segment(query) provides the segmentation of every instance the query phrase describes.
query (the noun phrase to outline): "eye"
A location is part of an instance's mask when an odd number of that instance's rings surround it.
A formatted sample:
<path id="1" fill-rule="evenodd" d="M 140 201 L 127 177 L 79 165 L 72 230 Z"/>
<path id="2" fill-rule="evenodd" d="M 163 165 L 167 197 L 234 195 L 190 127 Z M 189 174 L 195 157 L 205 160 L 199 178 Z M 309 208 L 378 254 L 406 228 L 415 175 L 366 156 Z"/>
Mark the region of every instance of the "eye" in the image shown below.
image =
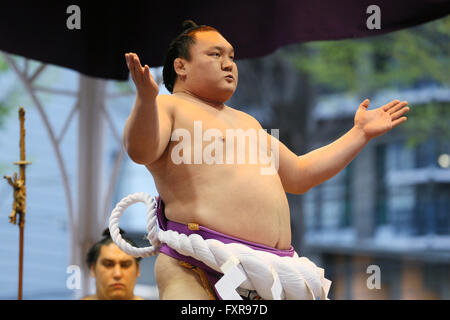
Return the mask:
<path id="1" fill-rule="evenodd" d="M 126 269 L 127 268 L 131 267 L 132 263 L 131 261 L 129 261 L 121 263 L 121 267 Z"/>
<path id="2" fill-rule="evenodd" d="M 114 266 L 114 262 L 104 261 L 103 263 L 104 267 L 109 268 L 113 267 Z"/>
<path id="3" fill-rule="evenodd" d="M 212 53 L 210 55 L 218 57 L 220 57 L 220 53 L 216 52 Z"/>

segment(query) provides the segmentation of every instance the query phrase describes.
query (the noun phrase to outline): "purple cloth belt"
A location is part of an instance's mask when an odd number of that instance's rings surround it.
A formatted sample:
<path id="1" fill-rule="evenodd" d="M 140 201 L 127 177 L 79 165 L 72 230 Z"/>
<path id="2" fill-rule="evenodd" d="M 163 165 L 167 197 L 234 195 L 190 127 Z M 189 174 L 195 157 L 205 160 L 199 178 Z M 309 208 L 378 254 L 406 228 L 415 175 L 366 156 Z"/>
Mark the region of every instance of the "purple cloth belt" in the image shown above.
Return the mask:
<path id="1" fill-rule="evenodd" d="M 224 243 L 241 243 L 255 250 L 264 251 L 283 257 L 288 256 L 293 257 L 295 252 L 292 246 L 287 250 L 281 250 L 260 244 L 229 236 L 215 231 L 199 225 L 199 230 L 190 230 L 187 225 L 171 221 L 166 218 L 164 212 L 164 203 L 159 195 L 157 198 L 157 218 L 160 229 L 166 231 L 171 230 L 188 235 L 194 234 L 199 234 L 204 239 L 215 239 Z M 176 250 L 170 248 L 167 244 L 163 243 L 160 248 L 160 252 L 179 260 L 186 262 L 192 265 L 203 269 L 210 283 L 214 289 L 218 298 L 221 299 L 215 288 L 217 281 L 221 278 L 223 274 L 211 268 L 202 262 L 192 257 L 179 254 Z"/>

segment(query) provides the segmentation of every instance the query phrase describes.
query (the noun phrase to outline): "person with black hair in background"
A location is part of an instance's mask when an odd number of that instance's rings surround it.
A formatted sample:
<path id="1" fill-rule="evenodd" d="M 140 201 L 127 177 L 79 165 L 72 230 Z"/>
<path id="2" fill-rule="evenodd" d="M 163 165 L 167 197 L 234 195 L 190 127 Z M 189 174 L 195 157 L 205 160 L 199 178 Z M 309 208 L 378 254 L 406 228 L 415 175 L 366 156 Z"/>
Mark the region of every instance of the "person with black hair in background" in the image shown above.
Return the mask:
<path id="1" fill-rule="evenodd" d="M 144 298 L 134 295 L 134 289 L 137 279 L 140 275 L 140 258 L 136 258 L 125 253 L 113 242 L 108 228 L 102 233 L 103 238 L 92 246 L 88 252 L 86 258 L 86 262 L 91 272 L 91 276 L 95 278 L 96 282 L 96 294 L 82 298 L 82 300 L 142 300 Z M 123 236 L 125 232 L 121 229 L 120 232 L 124 240 L 136 247 L 136 245 L 132 240 Z"/>

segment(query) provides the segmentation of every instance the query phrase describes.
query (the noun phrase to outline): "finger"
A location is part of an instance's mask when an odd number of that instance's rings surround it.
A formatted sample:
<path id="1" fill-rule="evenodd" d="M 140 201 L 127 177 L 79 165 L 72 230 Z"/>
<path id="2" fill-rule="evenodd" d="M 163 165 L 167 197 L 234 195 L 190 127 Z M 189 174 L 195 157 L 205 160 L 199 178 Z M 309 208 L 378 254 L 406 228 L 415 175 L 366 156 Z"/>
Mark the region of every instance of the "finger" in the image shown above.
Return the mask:
<path id="1" fill-rule="evenodd" d="M 146 81 L 150 81 L 152 76 L 151 77 L 150 69 L 148 65 L 145 65 L 144 70 L 144 80 Z"/>
<path id="2" fill-rule="evenodd" d="M 136 74 L 136 77 L 138 77 L 142 78 L 142 68 L 137 57 L 134 54 L 133 57 L 133 67 Z"/>
<path id="3" fill-rule="evenodd" d="M 127 67 L 129 70 L 129 62 L 128 53 L 125 53 L 125 58 Z"/>
<path id="4" fill-rule="evenodd" d="M 394 120 L 398 119 L 399 118 L 409 111 L 410 109 L 409 107 L 405 107 L 400 110 L 392 114 L 391 115 L 391 119 Z"/>
<path id="5" fill-rule="evenodd" d="M 127 61 L 130 67 L 130 68 L 134 66 L 135 62 L 133 58 L 133 54 L 132 53 L 128 53 L 127 56 Z"/>
<path id="6" fill-rule="evenodd" d="M 388 110 L 386 111 L 391 115 L 395 113 L 399 110 L 407 105 L 408 103 L 407 101 L 403 101 L 399 103 L 392 107 Z"/>
<path id="7" fill-rule="evenodd" d="M 138 66 L 142 67 L 141 62 L 140 64 L 140 60 L 137 54 L 133 53 L 133 57 L 134 57 L 138 64 Z"/>
<path id="8" fill-rule="evenodd" d="M 390 109 L 390 108 L 394 106 L 400 102 L 400 101 L 396 99 L 387 104 L 382 107 L 383 110 L 386 111 Z"/>
<path id="9" fill-rule="evenodd" d="M 130 52 L 127 56 L 128 60 L 128 67 L 132 78 L 135 83 L 136 83 L 137 80 L 135 68 L 135 63 L 131 53 Z"/>
<path id="10" fill-rule="evenodd" d="M 407 120 L 407 117 L 402 117 L 392 122 L 392 128 L 395 128 L 396 127 Z"/>
<path id="11" fill-rule="evenodd" d="M 128 68 L 129 68 L 130 72 L 134 72 L 134 68 L 135 62 L 131 53 L 128 53 L 126 56 Z"/>
<path id="12" fill-rule="evenodd" d="M 125 55 L 126 61 L 127 66 L 134 81 L 134 74 L 133 63 L 132 58 L 130 53 L 126 53 Z"/>
<path id="13" fill-rule="evenodd" d="M 132 69 L 132 62 L 133 64 L 130 53 L 128 53 L 125 55 L 126 61 L 127 66 L 131 73 Z"/>
<path id="14" fill-rule="evenodd" d="M 362 107 L 367 108 L 369 106 L 370 102 L 370 101 L 369 99 L 365 99 L 360 105 Z"/>
<path id="15" fill-rule="evenodd" d="M 139 58 L 137 54 L 133 54 L 133 59 L 135 64 L 135 68 L 136 67 L 138 71 L 139 69 L 141 76 L 143 73 L 143 68 L 140 62 Z"/>

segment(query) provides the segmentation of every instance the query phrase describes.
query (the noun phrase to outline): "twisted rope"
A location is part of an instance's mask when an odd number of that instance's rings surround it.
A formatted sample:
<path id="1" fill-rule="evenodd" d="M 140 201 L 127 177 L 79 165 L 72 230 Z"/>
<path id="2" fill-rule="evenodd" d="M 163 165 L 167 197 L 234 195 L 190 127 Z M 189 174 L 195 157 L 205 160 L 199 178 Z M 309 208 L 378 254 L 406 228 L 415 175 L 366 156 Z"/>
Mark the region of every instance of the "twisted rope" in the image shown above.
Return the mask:
<path id="1" fill-rule="evenodd" d="M 158 238 L 158 231 L 160 231 L 157 224 L 156 207 L 156 203 L 154 199 L 148 195 L 142 192 L 138 192 L 127 196 L 120 201 L 113 210 L 110 216 L 109 223 L 109 228 L 112 239 L 118 247 L 128 254 L 137 257 L 148 257 L 157 254 L 161 243 Z M 148 236 L 147 237 L 152 246 L 143 248 L 136 248 L 124 240 L 123 239 L 120 233 L 119 226 L 119 219 L 128 207 L 138 202 L 142 202 L 146 205 L 147 215 L 147 221 L 146 223 Z"/>
<path id="2" fill-rule="evenodd" d="M 157 221 L 155 200 L 143 192 L 130 195 L 121 200 L 112 212 L 110 217 L 109 226 L 113 241 L 126 253 L 138 257 L 148 257 L 157 253 L 161 243 L 165 243 L 182 255 L 189 256 L 201 261 L 214 270 L 225 274 L 219 282 L 224 279 L 230 269 L 230 264 L 238 268 L 245 280 L 238 285 L 241 289 L 256 290 L 263 299 L 327 299 L 328 292 L 331 282 L 324 278 L 324 270 L 318 267 L 306 257 L 299 257 L 296 252 L 293 257 L 281 257 L 271 253 L 252 249 L 242 244 L 236 243 L 225 244 L 215 239 L 203 239 L 199 234 L 184 235 L 172 230 L 162 231 L 158 226 Z M 119 218 L 128 207 L 137 202 L 144 202 L 147 208 L 147 225 L 148 239 L 153 246 L 142 248 L 135 248 L 122 239 L 119 230 Z M 281 284 L 281 290 L 276 291 L 277 284 Z"/>

